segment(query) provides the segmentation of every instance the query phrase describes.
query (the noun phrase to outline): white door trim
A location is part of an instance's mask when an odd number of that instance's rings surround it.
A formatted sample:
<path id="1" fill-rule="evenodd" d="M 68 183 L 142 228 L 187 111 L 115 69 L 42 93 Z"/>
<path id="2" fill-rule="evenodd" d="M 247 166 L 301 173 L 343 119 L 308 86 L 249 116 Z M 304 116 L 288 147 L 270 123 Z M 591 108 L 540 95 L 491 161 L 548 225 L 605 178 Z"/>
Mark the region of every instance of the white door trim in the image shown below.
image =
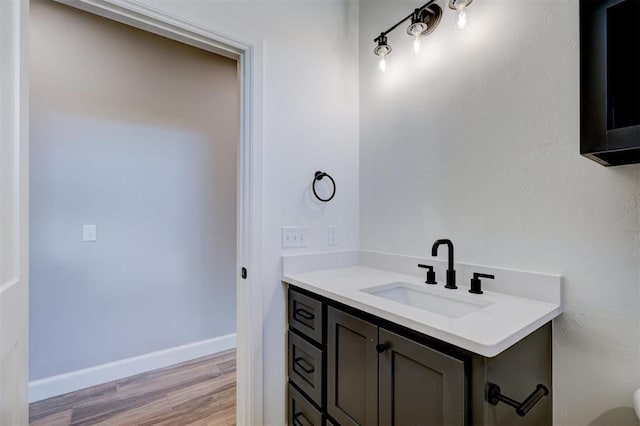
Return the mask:
<path id="1" fill-rule="evenodd" d="M 28 270 L 28 151 L 29 145 L 28 132 L 29 128 L 28 105 L 28 74 L 26 69 L 28 60 L 27 30 L 28 2 L 17 0 L 0 0 L 0 424 L 13 424 L 20 425 L 28 423 Z"/>
<path id="2" fill-rule="evenodd" d="M 199 26 L 161 11 L 126 0 L 55 0 L 62 3 L 221 55 L 238 60 L 239 69 L 241 105 L 240 120 L 241 125 L 238 174 L 237 285 L 237 425 L 257 425 L 263 423 L 263 335 L 262 331 L 263 313 L 262 294 L 260 282 L 262 267 L 262 171 L 263 148 L 262 141 L 263 52 L 262 41 L 251 37 L 220 34 L 213 29 Z M 248 279 L 242 279 L 240 272 L 242 265 L 248 269 Z M 22 100 L 28 104 L 28 99 Z"/>

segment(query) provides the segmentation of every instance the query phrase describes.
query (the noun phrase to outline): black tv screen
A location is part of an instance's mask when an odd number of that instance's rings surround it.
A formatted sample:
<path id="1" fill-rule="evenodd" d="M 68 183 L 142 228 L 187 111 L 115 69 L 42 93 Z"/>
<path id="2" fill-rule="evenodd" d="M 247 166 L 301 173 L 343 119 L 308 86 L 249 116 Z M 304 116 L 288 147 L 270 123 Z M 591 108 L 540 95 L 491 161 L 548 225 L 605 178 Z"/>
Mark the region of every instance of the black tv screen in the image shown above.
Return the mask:
<path id="1" fill-rule="evenodd" d="M 640 124 L 640 55 L 637 54 L 640 50 L 640 0 L 627 0 L 607 8 L 606 13 L 607 79 L 607 129 L 616 129 Z"/>
<path id="2" fill-rule="evenodd" d="M 580 124 L 581 130 L 580 153 L 586 157 L 606 166 L 640 163 L 640 0 L 580 0 Z"/>

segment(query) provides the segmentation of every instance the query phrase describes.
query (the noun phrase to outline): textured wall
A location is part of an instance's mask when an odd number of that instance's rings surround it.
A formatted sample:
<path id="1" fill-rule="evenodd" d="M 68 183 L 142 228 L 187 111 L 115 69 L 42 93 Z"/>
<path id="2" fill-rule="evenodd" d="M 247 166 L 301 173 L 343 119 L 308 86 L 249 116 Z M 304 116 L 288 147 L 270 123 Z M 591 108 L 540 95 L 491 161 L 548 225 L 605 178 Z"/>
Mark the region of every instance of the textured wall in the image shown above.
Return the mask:
<path id="1" fill-rule="evenodd" d="M 31 255 L 30 321 L 31 335 L 30 374 L 33 380 L 235 332 L 236 165 L 239 121 L 237 66 L 236 62 L 48 1 L 32 3 L 31 36 Z M 82 242 L 82 224 L 97 224 L 97 242 Z"/>
<path id="2" fill-rule="evenodd" d="M 636 424 L 630 405 L 632 391 L 639 386 L 639 226 L 640 166 L 605 168 L 579 155 L 578 1 L 476 1 L 468 8 L 469 26 L 463 32 L 454 28 L 454 14 L 447 10 L 440 28 L 423 42 L 424 50 L 417 58 L 402 27 L 388 38 L 393 47 L 386 74 L 379 72 L 372 50 L 374 36 L 417 5 L 413 1 L 360 2 L 360 116 L 361 248 L 425 256 L 435 238 L 450 237 L 456 244 L 457 260 L 565 275 L 566 313 L 556 321 L 554 333 L 554 385 L 555 425 Z"/>

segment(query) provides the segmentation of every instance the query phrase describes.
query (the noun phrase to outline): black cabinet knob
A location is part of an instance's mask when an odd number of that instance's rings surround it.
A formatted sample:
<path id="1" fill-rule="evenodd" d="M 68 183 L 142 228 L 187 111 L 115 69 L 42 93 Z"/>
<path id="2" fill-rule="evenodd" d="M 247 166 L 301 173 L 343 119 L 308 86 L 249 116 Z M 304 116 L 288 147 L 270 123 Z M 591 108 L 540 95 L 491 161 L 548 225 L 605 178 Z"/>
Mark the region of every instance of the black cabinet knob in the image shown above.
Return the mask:
<path id="1" fill-rule="evenodd" d="M 379 354 L 381 354 L 391 347 L 390 346 L 388 343 L 383 343 L 385 344 L 378 344 L 376 345 L 376 349 Z"/>

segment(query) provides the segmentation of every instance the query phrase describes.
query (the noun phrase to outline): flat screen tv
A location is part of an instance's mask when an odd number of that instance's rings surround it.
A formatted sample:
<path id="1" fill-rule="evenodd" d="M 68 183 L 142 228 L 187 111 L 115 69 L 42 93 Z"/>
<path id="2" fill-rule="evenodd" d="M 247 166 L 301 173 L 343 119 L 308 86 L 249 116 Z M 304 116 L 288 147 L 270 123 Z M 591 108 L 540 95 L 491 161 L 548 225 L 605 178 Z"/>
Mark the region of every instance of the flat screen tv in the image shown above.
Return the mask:
<path id="1" fill-rule="evenodd" d="M 640 0 L 580 0 L 580 34 L 581 154 L 606 166 L 640 163 Z"/>

